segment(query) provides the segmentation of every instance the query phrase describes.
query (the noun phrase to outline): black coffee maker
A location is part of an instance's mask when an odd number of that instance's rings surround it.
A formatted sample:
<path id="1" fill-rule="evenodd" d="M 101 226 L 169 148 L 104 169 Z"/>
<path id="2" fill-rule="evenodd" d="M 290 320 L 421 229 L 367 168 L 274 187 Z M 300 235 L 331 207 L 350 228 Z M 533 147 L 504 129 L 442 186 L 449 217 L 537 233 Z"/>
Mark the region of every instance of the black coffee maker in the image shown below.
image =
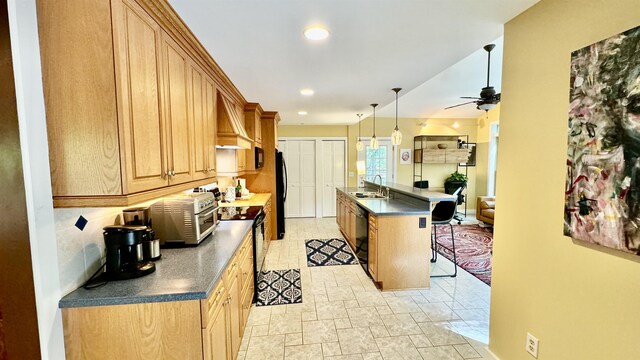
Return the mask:
<path id="1" fill-rule="evenodd" d="M 110 280 L 119 280 L 136 278 L 147 275 L 155 271 L 155 264 L 152 262 L 142 261 L 143 257 L 142 244 L 149 235 L 146 226 L 122 225 L 116 225 L 103 228 L 103 233 L 106 249 L 106 270 L 105 275 Z"/>

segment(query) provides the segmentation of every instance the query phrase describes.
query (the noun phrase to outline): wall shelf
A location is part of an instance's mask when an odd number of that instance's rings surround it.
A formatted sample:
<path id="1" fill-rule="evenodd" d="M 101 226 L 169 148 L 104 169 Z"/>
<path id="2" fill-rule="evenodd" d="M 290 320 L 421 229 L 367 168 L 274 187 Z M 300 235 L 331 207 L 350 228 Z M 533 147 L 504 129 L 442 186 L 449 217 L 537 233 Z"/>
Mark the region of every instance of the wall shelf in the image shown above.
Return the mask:
<path id="1" fill-rule="evenodd" d="M 413 177 L 413 186 L 419 188 L 424 184 L 426 167 L 433 164 L 448 164 L 455 165 L 455 171 L 460 171 L 461 166 L 464 170 L 465 176 L 468 176 L 468 166 L 460 165 L 468 162 L 471 155 L 471 149 L 467 146 L 469 139 L 469 135 L 421 135 L 414 137 L 414 150 Z M 464 212 L 462 213 L 466 218 L 467 212 L 466 188 L 461 199 L 464 206 Z M 445 150 L 438 147 L 439 145 L 446 146 Z"/>

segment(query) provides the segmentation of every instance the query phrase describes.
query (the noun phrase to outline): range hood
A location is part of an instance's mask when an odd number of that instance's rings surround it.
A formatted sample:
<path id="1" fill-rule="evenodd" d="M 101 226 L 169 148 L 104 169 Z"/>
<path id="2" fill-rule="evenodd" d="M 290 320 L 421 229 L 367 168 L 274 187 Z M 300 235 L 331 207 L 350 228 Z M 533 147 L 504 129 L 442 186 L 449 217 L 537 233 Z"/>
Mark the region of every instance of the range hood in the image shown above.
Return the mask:
<path id="1" fill-rule="evenodd" d="M 217 135 L 217 142 L 216 147 L 234 149 L 252 149 L 253 145 L 253 140 L 249 138 L 241 119 L 241 112 L 244 109 L 238 109 L 235 104 L 223 95 L 218 92 L 217 126 L 218 124 Z"/>

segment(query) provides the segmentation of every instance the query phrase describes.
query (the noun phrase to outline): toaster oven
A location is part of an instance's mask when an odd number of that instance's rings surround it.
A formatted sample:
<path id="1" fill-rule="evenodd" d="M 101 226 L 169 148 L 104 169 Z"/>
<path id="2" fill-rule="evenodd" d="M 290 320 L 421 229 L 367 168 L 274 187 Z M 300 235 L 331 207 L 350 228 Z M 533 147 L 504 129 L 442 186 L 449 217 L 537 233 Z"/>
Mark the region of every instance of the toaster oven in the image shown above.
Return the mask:
<path id="1" fill-rule="evenodd" d="M 200 193 L 182 194 L 169 197 L 162 199 L 151 205 L 150 210 L 150 215 L 152 223 L 152 227 L 160 241 L 160 245 L 197 245 L 213 232 L 219 221 L 217 203 L 212 192 L 202 192 Z"/>

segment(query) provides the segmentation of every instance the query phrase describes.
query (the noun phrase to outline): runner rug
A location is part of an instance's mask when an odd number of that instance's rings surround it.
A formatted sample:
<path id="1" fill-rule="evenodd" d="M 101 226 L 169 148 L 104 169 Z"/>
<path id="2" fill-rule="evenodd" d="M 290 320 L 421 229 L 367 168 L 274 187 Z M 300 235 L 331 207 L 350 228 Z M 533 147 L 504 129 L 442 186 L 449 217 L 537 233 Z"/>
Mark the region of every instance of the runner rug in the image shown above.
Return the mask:
<path id="1" fill-rule="evenodd" d="M 261 271 L 258 277 L 258 292 L 256 306 L 282 305 L 287 304 L 302 303 L 301 277 L 299 268 L 283 270 Z"/>
<path id="2" fill-rule="evenodd" d="M 485 283 L 491 286 L 491 274 L 492 264 L 491 259 L 492 255 L 493 235 L 491 228 L 483 228 L 478 225 L 453 225 L 456 248 L 457 265 Z M 451 233 L 448 225 L 437 225 L 437 234 L 438 242 L 446 247 L 451 248 Z M 451 251 L 442 247 L 438 247 L 438 252 L 453 262 L 453 257 Z"/>
<path id="3" fill-rule="evenodd" d="M 318 266 L 345 265 L 354 265 L 359 263 L 344 239 L 334 238 L 332 239 L 310 239 L 305 241 L 308 264 L 309 267 Z"/>

